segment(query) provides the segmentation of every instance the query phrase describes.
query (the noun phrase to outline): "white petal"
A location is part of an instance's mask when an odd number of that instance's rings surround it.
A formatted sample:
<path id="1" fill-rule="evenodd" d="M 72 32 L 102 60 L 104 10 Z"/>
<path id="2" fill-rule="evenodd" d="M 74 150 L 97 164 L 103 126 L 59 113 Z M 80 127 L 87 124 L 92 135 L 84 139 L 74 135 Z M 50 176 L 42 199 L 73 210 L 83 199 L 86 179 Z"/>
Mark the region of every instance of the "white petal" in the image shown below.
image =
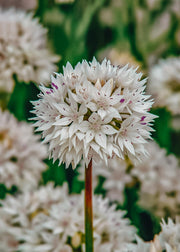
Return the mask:
<path id="1" fill-rule="evenodd" d="M 135 155 L 134 147 L 133 146 L 130 141 L 127 140 L 127 142 L 125 139 L 124 143 L 125 147 L 129 150 L 128 151 L 134 155 Z"/>
<path id="2" fill-rule="evenodd" d="M 47 130 L 52 127 L 53 124 L 51 123 L 45 123 L 39 127 L 38 130 L 38 131 L 42 131 Z"/>
<path id="3" fill-rule="evenodd" d="M 83 122 L 79 124 L 79 130 L 83 132 L 87 132 L 89 129 L 89 125 L 91 124 L 87 121 L 83 121 Z"/>
<path id="4" fill-rule="evenodd" d="M 89 122 L 94 123 L 98 121 L 99 119 L 99 115 L 98 114 L 94 112 L 95 113 L 92 113 L 88 120 Z"/>
<path id="5" fill-rule="evenodd" d="M 104 134 L 111 135 L 117 133 L 118 131 L 111 126 L 109 125 L 103 125 L 102 124 L 101 129 Z"/>
<path id="6" fill-rule="evenodd" d="M 98 133 L 96 133 L 95 136 L 96 143 L 97 143 L 104 148 L 106 148 L 107 144 L 107 138 L 105 134 L 100 132 Z"/>
<path id="7" fill-rule="evenodd" d="M 118 142 L 119 146 L 123 152 L 124 149 L 124 145 L 123 142 L 124 142 L 122 138 L 120 137 L 118 137 Z"/>
<path id="8" fill-rule="evenodd" d="M 113 114 L 109 113 L 108 113 L 104 119 L 102 120 L 102 124 L 107 124 L 112 121 L 113 117 Z"/>
<path id="9" fill-rule="evenodd" d="M 69 116 L 73 113 L 72 112 L 70 108 L 71 107 L 66 104 L 67 103 L 56 104 L 58 103 L 53 103 L 54 107 L 56 107 L 58 111 L 59 111 L 61 115 L 68 116 Z"/>
<path id="10" fill-rule="evenodd" d="M 98 144 L 97 144 L 93 141 L 90 146 L 91 146 L 91 147 L 95 152 L 99 154 L 99 150 L 100 148 Z"/>
<path id="11" fill-rule="evenodd" d="M 107 112 L 105 110 L 101 109 L 100 110 L 99 108 L 98 113 L 102 120 L 103 118 L 104 120 L 105 115 L 106 117 Z"/>
<path id="12" fill-rule="evenodd" d="M 70 90 L 68 90 L 69 99 L 71 108 L 75 111 L 77 111 L 78 107 L 77 103 L 74 99 Z"/>
<path id="13" fill-rule="evenodd" d="M 88 107 L 86 108 L 89 108 L 92 112 L 93 110 L 93 112 L 97 110 L 97 105 L 96 104 L 92 102 L 88 102 L 86 106 Z"/>
<path id="14" fill-rule="evenodd" d="M 108 114 L 109 114 L 114 118 L 121 119 L 121 116 L 117 109 L 116 109 L 113 107 L 109 107 L 108 110 Z"/>
<path id="15" fill-rule="evenodd" d="M 107 82 L 106 83 L 102 88 L 101 90 L 102 94 L 108 97 L 111 95 L 113 88 L 113 79 L 112 78 Z"/>
<path id="16" fill-rule="evenodd" d="M 79 114 L 82 115 L 86 114 L 87 112 L 87 108 L 84 103 L 82 104 L 81 105 L 79 109 Z"/>
<path id="17" fill-rule="evenodd" d="M 67 139 L 69 136 L 69 127 L 63 127 L 61 131 L 61 135 L 59 136 L 61 136 L 60 140 Z"/>
<path id="18" fill-rule="evenodd" d="M 76 135 L 80 141 L 84 139 L 85 136 L 84 133 L 78 132 L 76 132 Z"/>
<path id="19" fill-rule="evenodd" d="M 75 123 L 72 123 L 72 125 L 70 125 L 69 130 L 69 137 L 73 137 L 72 136 L 79 128 L 79 124 Z"/>
<path id="20" fill-rule="evenodd" d="M 59 119 L 54 123 L 52 124 L 55 125 L 60 126 L 64 126 L 69 125 L 72 121 L 72 119 L 68 117 L 64 117 L 60 119 Z"/>
<path id="21" fill-rule="evenodd" d="M 109 104 L 112 105 L 113 105 L 117 104 L 120 100 L 120 96 L 113 95 L 107 100 L 109 100 Z"/>
<path id="22" fill-rule="evenodd" d="M 86 141 L 88 144 L 91 140 L 92 142 L 92 138 L 93 139 L 95 134 L 94 133 L 91 129 L 91 131 L 89 130 L 86 134 Z"/>

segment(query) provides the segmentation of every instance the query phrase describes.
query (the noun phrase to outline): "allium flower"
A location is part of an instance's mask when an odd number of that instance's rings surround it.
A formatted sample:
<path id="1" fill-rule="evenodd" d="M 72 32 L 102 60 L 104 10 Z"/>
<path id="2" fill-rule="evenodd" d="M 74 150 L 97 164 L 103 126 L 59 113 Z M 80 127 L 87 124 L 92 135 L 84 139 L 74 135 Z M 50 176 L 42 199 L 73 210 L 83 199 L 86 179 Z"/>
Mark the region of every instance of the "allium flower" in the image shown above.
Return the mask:
<path id="1" fill-rule="evenodd" d="M 162 230 L 159 234 L 160 235 L 156 235 L 152 244 L 151 245 L 152 251 L 155 252 L 179 252 L 180 250 L 180 225 L 179 221 L 173 222 L 173 220 L 169 218 L 168 221 L 167 225 L 163 219 L 161 226 Z"/>
<path id="2" fill-rule="evenodd" d="M 179 186 L 180 171 L 177 158 L 173 155 L 167 155 L 165 149 L 161 149 L 157 144 L 152 142 L 148 146 L 148 150 L 150 154 L 150 157 L 143 161 L 143 162 L 132 169 L 131 174 L 137 178 L 140 182 L 139 200 L 139 204 L 144 208 L 150 211 L 161 218 L 168 215 L 175 216 L 180 214 L 180 184 Z"/>
<path id="3" fill-rule="evenodd" d="M 33 134 L 33 126 L 24 122 L 18 122 L 15 117 L 8 112 L 9 111 L 3 112 L 0 109 L 0 183 L 6 184 L 6 187 L 12 187 L 10 186 L 15 185 L 20 189 L 24 191 L 26 189 L 31 189 L 37 186 L 39 181 L 41 177 L 41 172 L 46 169 L 46 165 L 43 161 L 47 156 L 47 148 L 39 142 L 39 136 Z"/>
<path id="4" fill-rule="evenodd" d="M 148 89 L 150 94 L 151 93 L 155 98 L 155 104 L 153 105 L 160 107 L 165 107 L 175 115 L 180 114 L 180 57 L 175 57 L 173 58 L 167 58 L 169 59 L 162 60 L 150 70 L 150 75 Z"/>
<path id="5" fill-rule="evenodd" d="M 146 80 L 140 80 L 142 74 L 136 73 L 136 69 L 130 68 L 127 66 L 121 68 L 111 65 L 110 61 L 104 60 L 100 65 L 95 58 L 89 64 L 85 61 L 76 65 L 75 69 L 68 63 L 64 70 L 64 74 L 56 74 L 55 78 L 52 75 L 52 81 L 51 88 L 41 87 L 40 99 L 33 103 L 35 107 L 33 113 L 37 114 L 35 127 L 36 125 L 39 131 L 43 131 L 44 142 L 50 142 L 49 149 L 50 156 L 55 160 L 59 159 L 59 162 L 65 162 L 67 167 L 71 163 L 74 169 L 83 156 L 87 166 L 91 158 L 96 161 L 103 158 L 107 164 L 107 158 L 111 158 L 116 155 L 123 159 L 126 154 L 133 159 L 140 159 L 140 156 L 147 154 L 144 145 L 147 138 L 150 138 L 151 124 L 155 116 L 149 113 L 152 104 L 152 100 L 146 100 L 150 97 L 144 94 L 145 84 Z"/>
<path id="6" fill-rule="evenodd" d="M 47 50 L 46 35 L 46 30 L 39 24 L 37 19 L 33 19 L 32 13 L 28 14 L 22 11 L 13 9 L 5 10 L 0 9 L 0 57 L 1 61 L 0 68 L 0 91 L 11 92 L 13 87 L 13 75 L 15 74 L 19 81 L 29 82 L 32 81 L 38 83 L 41 81 L 49 81 L 49 72 L 52 72 L 56 70 L 56 66 L 53 64 L 58 61 L 58 57 L 53 55 Z"/>
<path id="7" fill-rule="evenodd" d="M 69 195 L 68 197 L 66 183 L 62 189 L 58 188 L 53 189 L 51 184 L 43 187 L 38 190 L 33 192 L 26 192 L 16 197 L 9 195 L 6 199 L 1 201 L 2 207 L 0 207 L 0 219 L 2 220 L 3 230 L 0 229 L 0 240 L 4 240 L 3 246 L 1 251 L 14 251 L 16 250 L 26 252 L 38 251 L 57 252 L 70 252 L 79 249 L 79 251 L 84 251 L 84 221 L 83 194 L 79 195 Z M 134 240 L 136 229 L 132 226 L 129 225 L 129 220 L 122 217 L 126 214 L 122 210 L 117 210 L 115 205 L 109 206 L 108 200 L 100 197 L 94 197 L 94 234 L 95 252 L 101 252 L 105 251 L 109 252 L 114 251 L 124 251 L 120 249 L 126 246 Z M 14 243 L 14 250 L 10 250 L 13 246 Z"/>

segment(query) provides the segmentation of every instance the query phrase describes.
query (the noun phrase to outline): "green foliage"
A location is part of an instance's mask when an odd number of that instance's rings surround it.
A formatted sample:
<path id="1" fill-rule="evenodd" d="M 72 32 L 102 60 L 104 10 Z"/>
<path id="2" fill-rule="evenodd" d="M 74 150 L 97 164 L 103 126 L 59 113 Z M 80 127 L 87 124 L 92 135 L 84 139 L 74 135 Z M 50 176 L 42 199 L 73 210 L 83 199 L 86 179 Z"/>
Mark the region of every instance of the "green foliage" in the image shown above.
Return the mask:
<path id="1" fill-rule="evenodd" d="M 98 55 L 99 51 L 103 50 L 108 47 L 120 48 L 131 52 L 135 58 L 141 61 L 147 73 L 151 58 L 156 62 L 158 58 L 170 55 L 176 55 L 180 52 L 180 48 L 176 39 L 176 33 L 180 28 L 180 24 L 177 16 L 169 8 L 171 1 L 161 0 L 151 9 L 149 9 L 145 0 L 135 0 L 117 1 L 105 0 L 76 0 L 71 4 L 66 4 L 58 5 L 52 0 L 39 0 L 39 5 L 35 15 L 48 30 L 48 36 L 49 44 L 54 52 L 62 57 L 58 65 L 60 72 L 63 65 L 70 61 L 73 66 L 83 59 L 91 60 L 94 55 Z M 20 83 L 15 76 L 15 87 L 11 97 L 6 97 L 5 94 L 0 94 L 0 105 L 9 109 L 16 117 L 19 121 L 24 120 L 29 122 L 29 118 L 34 116 L 30 113 L 32 106 L 31 101 L 36 100 L 39 89 L 34 83 Z M 125 203 L 118 207 L 127 210 L 127 215 L 139 231 L 139 234 L 146 240 L 152 239 L 154 234 L 159 232 L 159 220 L 146 211 L 137 207 L 138 192 L 138 188 L 130 188 L 125 190 Z M 169 153 L 174 153 L 180 157 L 180 150 L 179 146 L 180 138 L 180 133 L 172 130 L 171 125 L 172 115 L 162 107 L 161 109 L 154 109 L 152 112 L 160 117 L 155 120 L 153 137 L 158 142 L 160 146 L 166 148 Z M 66 170 L 64 164 L 59 166 L 57 162 L 53 163 L 52 160 L 46 160 L 47 169 L 42 175 L 42 184 L 46 184 L 50 181 L 54 181 L 56 185 L 62 185 L 64 181 L 68 181 L 70 192 L 80 193 L 84 187 L 84 183 L 78 180 L 78 172 L 70 167 Z M 170 24 L 167 29 L 153 37 L 152 35 L 159 19 L 164 13 L 168 13 L 170 17 Z M 14 186 L 9 190 L 0 184 L 0 199 L 3 199 L 7 193 L 14 193 L 18 190 Z M 104 178 L 100 177 L 95 193 L 105 196 L 106 192 L 103 188 Z M 110 20 L 107 19 L 109 14 Z"/>

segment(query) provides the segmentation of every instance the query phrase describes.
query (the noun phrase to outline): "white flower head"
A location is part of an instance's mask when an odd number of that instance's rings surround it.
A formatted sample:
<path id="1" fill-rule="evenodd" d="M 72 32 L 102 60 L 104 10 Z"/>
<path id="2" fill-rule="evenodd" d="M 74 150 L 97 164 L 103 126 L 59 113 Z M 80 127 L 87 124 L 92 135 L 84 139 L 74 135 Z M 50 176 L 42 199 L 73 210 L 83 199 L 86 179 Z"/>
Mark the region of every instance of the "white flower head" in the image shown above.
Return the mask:
<path id="1" fill-rule="evenodd" d="M 111 158 L 116 155 L 123 159 L 126 154 L 133 159 L 139 159 L 140 156 L 147 154 L 144 145 L 147 138 L 150 138 L 151 124 L 155 116 L 149 113 L 152 104 L 152 100 L 146 100 L 150 97 L 144 94 L 145 84 L 146 80 L 140 80 L 142 75 L 132 68 L 113 66 L 110 61 L 104 60 L 100 65 L 95 58 L 90 64 L 85 61 L 78 63 L 74 69 L 73 69 L 69 62 L 64 69 L 64 74 L 56 74 L 55 78 L 52 75 L 52 81 L 51 88 L 47 88 L 42 85 L 40 88 L 42 92 L 38 101 L 33 102 L 35 109 L 33 113 L 37 114 L 35 126 L 37 126 L 39 131 L 43 131 L 44 142 L 50 142 L 49 149 L 50 156 L 55 160 L 59 159 L 59 162 L 65 162 L 67 167 L 71 163 L 74 169 L 83 156 L 87 166 L 91 158 L 95 161 L 102 159 L 107 163 L 108 158 Z"/>
<path id="2" fill-rule="evenodd" d="M 139 205 L 159 217 L 173 216 L 179 215 L 180 211 L 180 188 L 179 183 L 180 171 L 177 158 L 173 155 L 167 155 L 166 150 L 161 148 L 154 142 L 150 142 L 147 147 L 149 154 L 149 158 L 144 159 L 142 163 L 134 167 L 131 171 L 131 175 L 137 177 L 140 183 L 139 200 Z"/>
<path id="3" fill-rule="evenodd" d="M 156 98 L 154 106 L 161 107 L 166 107 L 171 113 L 175 115 L 179 115 L 180 113 L 180 57 L 174 57 L 166 59 L 160 61 L 159 63 L 151 68 L 150 73 L 148 88 L 148 92 L 150 93 Z"/>
<path id="4" fill-rule="evenodd" d="M 47 48 L 46 35 L 47 31 L 39 24 L 37 19 L 34 19 L 32 13 L 27 14 L 23 11 L 14 9 L 4 10 L 0 8 L 0 58 L 1 62 L 0 67 L 0 91 L 11 92 L 14 84 L 13 77 L 14 73 L 16 75 L 19 81 L 28 82 L 32 81 L 38 83 L 41 81 L 49 81 L 49 72 L 53 72 L 57 69 L 54 63 L 60 58 L 53 55 L 49 52 Z"/>
<path id="5" fill-rule="evenodd" d="M 33 192 L 25 192 L 16 197 L 8 195 L 6 199 L 1 201 L 0 214 L 3 229 L 0 229 L 0 240 L 5 241 L 2 243 L 2 251 L 19 251 L 28 252 L 32 251 L 63 252 L 71 252 L 78 248 L 84 251 L 84 212 L 83 201 L 84 195 L 68 195 L 67 188 L 67 183 L 61 187 L 53 188 L 52 183 Z M 116 249 L 120 249 L 134 240 L 135 236 L 136 230 L 124 216 L 125 212 L 116 209 L 116 205 L 109 206 L 109 202 L 108 199 L 102 199 L 102 197 L 94 197 L 94 236 L 95 252 L 103 252 L 106 247 L 106 252 L 116 251 Z M 13 245 L 16 249 L 14 250 L 10 250 Z"/>
<path id="6" fill-rule="evenodd" d="M 33 135 L 33 126 L 24 122 L 18 122 L 15 117 L 8 112 L 9 111 L 3 112 L 0 109 L 0 183 L 5 184 L 8 188 L 14 185 L 18 187 L 20 190 L 31 189 L 37 186 L 41 178 L 41 172 L 46 169 L 46 165 L 43 161 L 43 159 L 47 158 L 47 149 L 46 145 L 40 143 L 39 135 Z"/>

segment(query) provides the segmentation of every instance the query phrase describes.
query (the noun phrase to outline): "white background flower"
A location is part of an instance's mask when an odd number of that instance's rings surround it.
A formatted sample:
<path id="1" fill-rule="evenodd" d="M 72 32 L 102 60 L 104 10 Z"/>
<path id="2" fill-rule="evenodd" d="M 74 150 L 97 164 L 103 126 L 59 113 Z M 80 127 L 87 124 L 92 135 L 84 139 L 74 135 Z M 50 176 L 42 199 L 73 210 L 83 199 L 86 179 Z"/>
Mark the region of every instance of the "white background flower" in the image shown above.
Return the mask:
<path id="1" fill-rule="evenodd" d="M 151 94 L 155 97 L 155 101 L 154 106 L 161 107 L 166 107 L 172 114 L 176 115 L 180 114 L 180 57 L 172 57 L 165 59 L 161 59 L 157 65 L 153 66 L 150 70 L 149 76 L 148 91 Z"/>
<path id="2" fill-rule="evenodd" d="M 84 252 L 84 219 L 83 194 L 79 195 L 67 195 L 67 185 L 65 184 L 62 189 L 59 187 L 53 188 L 52 183 L 33 192 L 25 192 L 15 197 L 9 195 L 6 199 L 1 201 L 0 215 L 4 229 L 0 229 L 0 241 L 4 239 L 2 250 L 7 252 L 10 247 L 12 241 L 17 242 L 17 249 L 24 252 L 37 251 L 57 252 L 72 251 L 76 248 L 80 247 Z M 120 249 L 134 240 L 136 230 L 130 223 L 128 219 L 124 218 L 125 212 L 116 209 L 116 205 L 109 206 L 109 202 L 108 199 L 102 199 L 102 197 L 94 197 L 94 236 L 95 252 L 103 251 L 106 247 L 106 252 L 114 251 Z"/>
<path id="3" fill-rule="evenodd" d="M 28 12 L 28 14 L 23 11 L 14 9 L 4 10 L 0 8 L 0 53 L 1 57 L 0 72 L 0 91 L 11 92 L 14 84 L 13 80 L 13 76 L 15 73 L 19 81 L 28 82 L 32 81 L 38 84 L 42 81 L 49 81 L 50 78 L 49 73 L 58 70 L 54 63 L 58 61 L 59 57 L 51 54 L 48 50 L 47 47 L 46 29 L 39 24 L 37 19 L 33 18 L 33 14 Z"/>
<path id="4" fill-rule="evenodd" d="M 39 136 L 34 134 L 32 125 L 28 124 L 24 122 L 18 122 L 15 117 L 8 112 L 9 111 L 3 112 L 0 109 L 0 183 L 4 184 L 8 187 L 15 185 L 21 190 L 27 190 L 35 188 L 38 184 L 41 179 L 41 173 L 47 168 L 45 163 L 43 161 L 47 156 L 47 149 L 46 145 L 41 144 Z"/>

